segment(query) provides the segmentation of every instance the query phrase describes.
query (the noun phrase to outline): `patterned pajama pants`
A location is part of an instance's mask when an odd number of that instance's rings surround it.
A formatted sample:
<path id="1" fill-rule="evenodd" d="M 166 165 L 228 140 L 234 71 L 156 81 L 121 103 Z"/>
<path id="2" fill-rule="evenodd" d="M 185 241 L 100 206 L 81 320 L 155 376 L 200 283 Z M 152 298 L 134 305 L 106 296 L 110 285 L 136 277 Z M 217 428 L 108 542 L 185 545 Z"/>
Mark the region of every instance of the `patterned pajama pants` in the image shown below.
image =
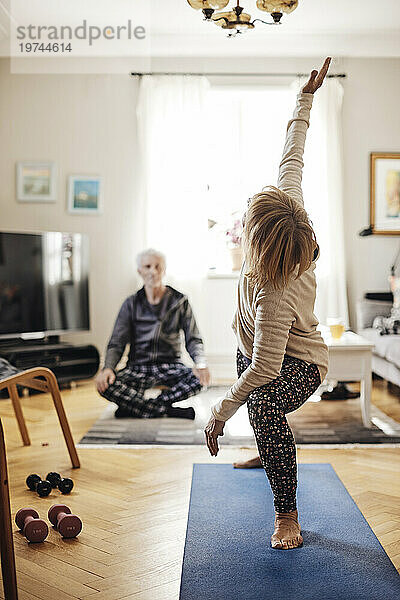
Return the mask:
<path id="1" fill-rule="evenodd" d="M 253 428 L 261 461 L 269 480 L 274 497 L 274 504 L 276 512 L 288 512 L 296 510 L 297 469 L 295 441 L 285 415 L 299 408 L 313 393 L 320 386 L 320 374 L 317 366 L 293 357 L 285 355 L 280 374 L 277 378 L 266 384 L 253 390 L 247 398 L 247 404 L 250 422 Z M 238 350 L 237 355 L 237 365 L 238 377 L 252 362 Z"/>
<path id="2" fill-rule="evenodd" d="M 181 363 L 165 363 L 163 364 L 137 365 L 129 366 L 117 373 L 115 382 L 109 386 L 102 396 L 115 403 L 122 409 L 130 413 L 132 417 L 141 418 L 153 418 L 162 417 L 173 403 L 186 399 L 198 393 L 202 389 L 199 380 L 193 373 L 192 369 L 185 366 Z M 156 398 L 148 399 L 143 398 L 145 390 L 158 385 L 162 385 L 170 388 L 162 391 Z"/>

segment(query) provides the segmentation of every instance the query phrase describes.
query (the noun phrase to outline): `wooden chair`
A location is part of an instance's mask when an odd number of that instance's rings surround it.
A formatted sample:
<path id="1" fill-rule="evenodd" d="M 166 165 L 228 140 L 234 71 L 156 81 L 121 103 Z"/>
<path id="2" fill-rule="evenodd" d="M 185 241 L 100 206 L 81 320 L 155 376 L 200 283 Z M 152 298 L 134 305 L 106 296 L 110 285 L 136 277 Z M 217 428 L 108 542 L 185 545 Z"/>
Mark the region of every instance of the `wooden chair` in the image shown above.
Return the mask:
<path id="1" fill-rule="evenodd" d="M 8 475 L 6 453 L 3 428 L 0 418 L 0 476 L 1 480 L 0 485 L 0 536 L 1 566 L 2 570 L 4 594 L 5 600 L 18 600 L 15 560 L 14 548 L 12 530 L 9 492 L 8 483 Z"/>
<path id="2" fill-rule="evenodd" d="M 28 447 L 31 443 L 22 411 L 17 388 L 17 384 L 23 386 L 51 394 L 70 457 L 73 468 L 79 468 L 80 464 L 76 449 L 71 432 L 60 394 L 57 380 L 53 372 L 49 369 L 42 367 L 38 367 L 30 369 L 7 378 L 0 381 L 0 390 L 7 388 L 9 395 L 11 399 L 21 436 L 24 445 Z"/>

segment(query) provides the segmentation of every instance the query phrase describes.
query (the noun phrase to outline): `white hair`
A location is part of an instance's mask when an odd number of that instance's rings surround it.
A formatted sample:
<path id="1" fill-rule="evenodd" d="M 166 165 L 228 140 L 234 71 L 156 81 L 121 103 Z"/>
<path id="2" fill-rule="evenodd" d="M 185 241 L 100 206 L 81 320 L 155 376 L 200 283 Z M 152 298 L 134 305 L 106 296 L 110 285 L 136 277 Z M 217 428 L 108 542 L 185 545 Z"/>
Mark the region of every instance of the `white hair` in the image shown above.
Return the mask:
<path id="1" fill-rule="evenodd" d="M 142 260 L 147 256 L 151 256 L 159 258 L 163 261 L 164 267 L 166 267 L 166 259 L 165 255 L 161 252 L 152 248 L 147 248 L 149 249 L 144 250 L 138 254 L 136 258 L 137 266 L 141 268 Z"/>

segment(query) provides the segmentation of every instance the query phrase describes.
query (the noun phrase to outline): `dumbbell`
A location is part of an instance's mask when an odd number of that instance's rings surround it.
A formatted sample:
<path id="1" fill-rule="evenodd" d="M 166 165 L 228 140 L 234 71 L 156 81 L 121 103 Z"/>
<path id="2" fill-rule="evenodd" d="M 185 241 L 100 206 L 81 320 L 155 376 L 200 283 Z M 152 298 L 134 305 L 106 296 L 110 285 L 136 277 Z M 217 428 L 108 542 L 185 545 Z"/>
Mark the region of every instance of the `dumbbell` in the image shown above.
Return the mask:
<path id="1" fill-rule="evenodd" d="M 15 514 L 15 522 L 19 528 L 30 542 L 38 543 L 44 541 L 48 534 L 48 528 L 47 524 L 44 520 L 39 518 L 37 511 L 32 508 L 22 508 Z"/>
<path id="2" fill-rule="evenodd" d="M 70 493 L 74 486 L 72 479 L 68 478 L 62 478 L 60 474 L 56 472 L 51 472 L 47 474 L 46 479 L 51 484 L 52 488 L 56 488 L 56 487 L 60 490 L 62 494 L 66 494 Z"/>
<path id="3" fill-rule="evenodd" d="M 50 521 L 59 533 L 65 538 L 73 538 L 79 535 L 82 529 L 82 521 L 77 515 L 71 514 L 71 510 L 66 505 L 56 504 L 51 507 L 48 512 L 48 517 Z"/>
<path id="4" fill-rule="evenodd" d="M 32 474 L 27 477 L 26 482 L 28 488 L 32 491 L 36 491 L 40 497 L 46 497 L 51 493 L 52 489 L 50 482 L 46 480 L 42 481 L 40 477 L 36 474 Z"/>

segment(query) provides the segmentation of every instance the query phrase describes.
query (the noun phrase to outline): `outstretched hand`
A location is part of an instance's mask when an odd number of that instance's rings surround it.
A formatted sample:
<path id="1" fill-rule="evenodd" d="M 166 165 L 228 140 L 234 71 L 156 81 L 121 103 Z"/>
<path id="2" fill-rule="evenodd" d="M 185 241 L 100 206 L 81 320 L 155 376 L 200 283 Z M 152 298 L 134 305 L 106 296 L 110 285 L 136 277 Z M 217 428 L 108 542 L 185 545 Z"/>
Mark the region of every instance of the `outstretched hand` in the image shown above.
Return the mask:
<path id="1" fill-rule="evenodd" d="M 331 60 L 331 57 L 326 58 L 322 67 L 319 72 L 317 70 L 313 70 L 310 75 L 310 77 L 306 84 L 303 86 L 302 91 L 305 93 L 314 93 L 322 84 L 327 74 Z"/>

